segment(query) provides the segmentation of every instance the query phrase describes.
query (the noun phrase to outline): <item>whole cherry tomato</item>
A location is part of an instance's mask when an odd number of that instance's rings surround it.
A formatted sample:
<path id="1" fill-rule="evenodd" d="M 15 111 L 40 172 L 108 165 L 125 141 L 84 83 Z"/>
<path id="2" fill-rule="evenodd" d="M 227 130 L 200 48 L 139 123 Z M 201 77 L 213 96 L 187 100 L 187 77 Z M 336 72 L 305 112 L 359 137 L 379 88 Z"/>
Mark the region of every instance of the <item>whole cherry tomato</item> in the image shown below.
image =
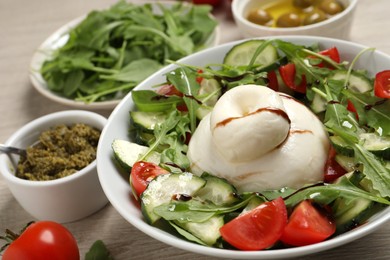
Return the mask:
<path id="1" fill-rule="evenodd" d="M 20 235 L 12 234 L 14 239 L 6 249 L 2 256 L 2 260 L 79 260 L 80 258 L 77 243 L 70 231 L 62 225 L 58 223 L 50 221 L 39 221 L 29 225 Z M 11 237 L 8 234 L 7 238 Z"/>

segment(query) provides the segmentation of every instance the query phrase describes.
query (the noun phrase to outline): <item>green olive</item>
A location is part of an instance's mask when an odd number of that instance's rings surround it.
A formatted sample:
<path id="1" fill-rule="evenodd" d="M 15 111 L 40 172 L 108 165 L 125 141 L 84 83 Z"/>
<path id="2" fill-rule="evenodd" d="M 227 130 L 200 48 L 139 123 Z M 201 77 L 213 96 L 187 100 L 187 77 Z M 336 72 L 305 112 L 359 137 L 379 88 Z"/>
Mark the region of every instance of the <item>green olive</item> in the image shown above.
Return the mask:
<path id="1" fill-rule="evenodd" d="M 323 0 L 319 5 L 319 9 L 320 9 L 327 14 L 332 15 L 334 15 L 343 11 L 344 8 L 343 7 L 337 0 Z"/>
<path id="2" fill-rule="evenodd" d="M 282 15 L 278 18 L 276 23 L 277 27 L 297 27 L 301 25 L 301 19 L 298 14 L 297 14 L 293 12 L 289 12 Z"/>
<path id="3" fill-rule="evenodd" d="M 298 8 L 304 9 L 309 7 L 313 5 L 314 1 L 315 0 L 293 0 L 293 6 L 297 7 Z"/>
<path id="4" fill-rule="evenodd" d="M 309 25 L 313 24 L 326 20 L 327 18 L 326 14 L 322 11 L 320 10 L 316 10 L 307 14 L 304 19 L 303 22 L 304 25 Z"/>
<path id="5" fill-rule="evenodd" d="M 247 19 L 251 22 L 261 25 L 270 25 L 270 24 L 272 20 L 272 16 L 266 11 L 262 9 L 257 9 L 252 11 L 248 14 Z"/>

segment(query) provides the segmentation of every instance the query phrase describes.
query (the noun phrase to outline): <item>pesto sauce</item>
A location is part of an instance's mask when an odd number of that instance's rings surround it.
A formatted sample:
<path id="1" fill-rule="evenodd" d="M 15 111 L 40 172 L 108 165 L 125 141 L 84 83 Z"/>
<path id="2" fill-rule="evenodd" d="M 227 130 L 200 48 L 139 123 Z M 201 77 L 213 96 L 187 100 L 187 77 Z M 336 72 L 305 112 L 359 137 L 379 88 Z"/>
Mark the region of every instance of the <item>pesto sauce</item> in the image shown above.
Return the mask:
<path id="1" fill-rule="evenodd" d="M 96 156 L 97 146 L 101 131 L 87 125 L 78 123 L 71 126 L 67 126 L 62 124 L 54 127 L 41 133 L 37 144 L 27 148 L 27 158 L 21 157 L 18 163 L 17 168 L 16 176 L 23 179 L 38 181 L 52 180 L 61 178 L 72 174 L 82 169 L 95 160 Z"/>

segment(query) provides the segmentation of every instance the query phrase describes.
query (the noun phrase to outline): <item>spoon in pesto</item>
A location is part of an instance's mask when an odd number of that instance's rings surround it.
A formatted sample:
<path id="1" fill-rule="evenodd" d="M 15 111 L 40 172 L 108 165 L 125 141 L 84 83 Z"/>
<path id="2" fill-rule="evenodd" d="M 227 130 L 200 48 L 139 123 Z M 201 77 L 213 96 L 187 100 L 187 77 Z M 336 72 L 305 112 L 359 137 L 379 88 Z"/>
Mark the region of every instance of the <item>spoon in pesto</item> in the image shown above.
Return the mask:
<path id="1" fill-rule="evenodd" d="M 14 147 L 10 146 L 7 146 L 3 144 L 0 144 L 0 152 L 8 154 L 16 154 L 21 156 L 26 157 L 26 150 L 24 149 Z"/>

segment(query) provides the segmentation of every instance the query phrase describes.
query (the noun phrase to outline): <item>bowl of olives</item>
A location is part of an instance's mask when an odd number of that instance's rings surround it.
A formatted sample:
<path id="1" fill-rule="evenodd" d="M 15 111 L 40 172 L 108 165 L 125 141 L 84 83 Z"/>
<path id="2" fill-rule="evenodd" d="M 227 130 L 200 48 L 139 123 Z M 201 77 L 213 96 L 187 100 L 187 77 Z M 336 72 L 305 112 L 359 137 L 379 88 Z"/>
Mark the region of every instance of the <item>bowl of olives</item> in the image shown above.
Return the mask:
<path id="1" fill-rule="evenodd" d="M 352 23 L 353 16 L 357 4 L 357 0 L 233 0 L 232 5 L 232 11 L 234 19 L 242 34 L 246 37 L 273 36 L 278 35 L 309 35 L 320 36 L 343 39 L 348 39 Z"/>

